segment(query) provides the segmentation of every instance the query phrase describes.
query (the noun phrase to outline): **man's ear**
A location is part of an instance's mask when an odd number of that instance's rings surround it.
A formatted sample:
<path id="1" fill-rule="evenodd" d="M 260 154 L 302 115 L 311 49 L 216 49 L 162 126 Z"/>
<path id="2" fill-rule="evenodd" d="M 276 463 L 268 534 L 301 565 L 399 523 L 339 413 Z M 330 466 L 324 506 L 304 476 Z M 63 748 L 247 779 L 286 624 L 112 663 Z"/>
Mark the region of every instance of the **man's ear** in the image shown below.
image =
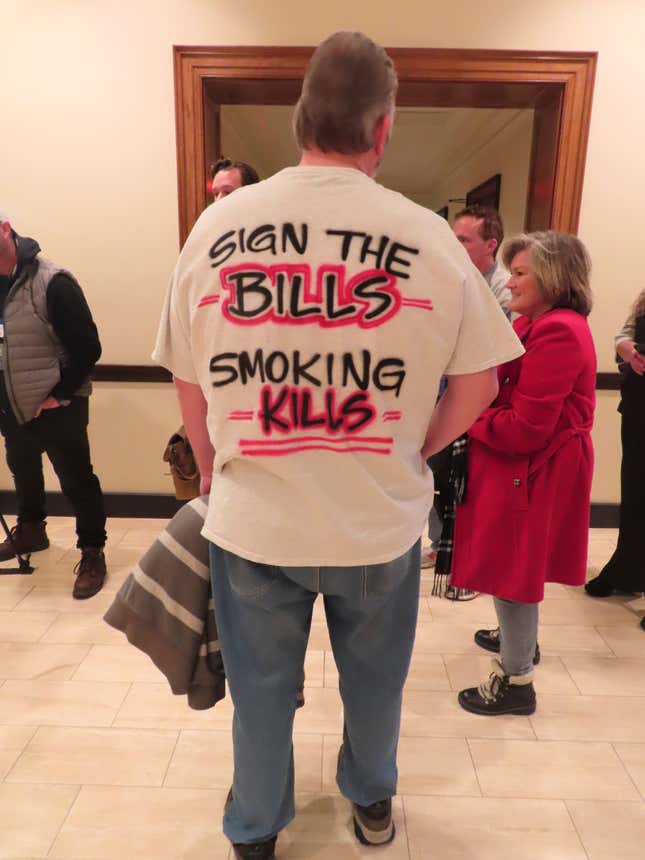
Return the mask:
<path id="1" fill-rule="evenodd" d="M 379 160 L 383 157 L 387 144 L 390 138 L 393 121 L 393 113 L 387 113 L 380 118 L 377 122 L 374 131 L 374 150 Z"/>
<path id="2" fill-rule="evenodd" d="M 489 238 L 491 239 L 487 240 L 487 245 L 490 253 L 494 256 L 496 251 L 498 247 L 498 241 L 494 238 Z"/>

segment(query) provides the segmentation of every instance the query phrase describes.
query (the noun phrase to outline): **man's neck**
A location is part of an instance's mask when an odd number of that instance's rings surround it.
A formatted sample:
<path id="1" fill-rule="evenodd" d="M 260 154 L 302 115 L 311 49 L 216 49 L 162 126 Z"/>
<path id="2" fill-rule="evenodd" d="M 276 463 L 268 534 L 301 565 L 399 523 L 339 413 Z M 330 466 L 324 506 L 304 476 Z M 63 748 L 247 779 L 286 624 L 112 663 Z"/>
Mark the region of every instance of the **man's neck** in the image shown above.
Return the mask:
<path id="1" fill-rule="evenodd" d="M 481 272 L 484 277 L 491 274 L 494 269 L 496 265 L 496 260 L 492 257 L 489 264 L 483 268 L 482 272 Z"/>
<path id="2" fill-rule="evenodd" d="M 0 275 L 11 276 L 15 271 L 17 263 L 17 257 L 15 253 L 11 254 L 8 254 L 1 258 L 0 259 Z"/>
<path id="3" fill-rule="evenodd" d="M 347 154 L 331 152 L 325 152 L 315 149 L 307 149 L 302 151 L 301 158 L 298 166 L 310 167 L 314 166 L 325 167 L 337 167 L 354 169 L 364 173 L 369 176 L 371 175 L 368 153 Z"/>

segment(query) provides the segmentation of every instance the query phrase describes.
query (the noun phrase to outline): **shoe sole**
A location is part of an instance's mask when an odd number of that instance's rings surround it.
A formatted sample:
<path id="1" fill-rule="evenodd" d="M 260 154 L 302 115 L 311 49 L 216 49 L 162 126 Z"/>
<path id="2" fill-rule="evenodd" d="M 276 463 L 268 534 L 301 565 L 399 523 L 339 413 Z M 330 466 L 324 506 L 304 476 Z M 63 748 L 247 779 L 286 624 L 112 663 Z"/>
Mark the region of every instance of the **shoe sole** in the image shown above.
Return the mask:
<path id="1" fill-rule="evenodd" d="M 500 648 L 499 639 L 494 642 L 487 639 L 480 640 L 475 634 L 474 641 L 479 647 L 492 653 L 500 653 Z"/>
<path id="2" fill-rule="evenodd" d="M 532 714 L 536 711 L 536 703 L 529 704 L 506 709 L 493 712 L 487 709 L 478 707 L 464 700 L 460 692 L 458 696 L 458 702 L 463 709 L 471 713 L 484 716 L 494 716 L 511 715 L 528 716 Z"/>
<path id="3" fill-rule="evenodd" d="M 353 817 L 355 835 L 361 844 L 368 846 L 380 846 L 391 843 L 395 836 L 395 826 L 393 820 L 391 820 L 389 827 L 383 830 L 376 831 L 367 829 L 359 820 L 355 814 Z"/>
<path id="4" fill-rule="evenodd" d="M 20 555 L 24 557 L 36 553 L 47 550 L 50 545 L 48 541 L 47 544 L 36 547 L 28 550 L 24 550 L 20 552 L 16 552 L 10 555 L 4 554 L 0 555 L 0 562 L 8 561 L 13 559 Z"/>
<path id="5" fill-rule="evenodd" d="M 94 596 L 100 592 L 104 586 L 106 580 L 104 580 L 99 587 L 94 590 L 90 592 L 77 593 L 73 591 L 72 595 L 74 599 L 81 600 L 88 599 Z"/>

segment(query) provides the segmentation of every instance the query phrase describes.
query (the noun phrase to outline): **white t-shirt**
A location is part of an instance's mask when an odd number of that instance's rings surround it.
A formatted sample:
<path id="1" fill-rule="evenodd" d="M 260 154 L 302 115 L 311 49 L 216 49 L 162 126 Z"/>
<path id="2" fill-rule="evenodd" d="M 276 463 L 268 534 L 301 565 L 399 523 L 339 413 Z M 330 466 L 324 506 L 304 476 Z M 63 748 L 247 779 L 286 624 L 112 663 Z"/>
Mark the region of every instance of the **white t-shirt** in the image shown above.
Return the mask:
<path id="1" fill-rule="evenodd" d="M 170 283 L 153 358 L 179 378 L 201 386 L 208 404 L 208 430 L 216 454 L 204 537 L 245 559 L 282 566 L 347 566 L 388 562 L 406 552 L 421 535 L 433 498 L 432 474 L 420 454 L 442 374 L 475 373 L 519 356 L 523 349 L 490 290 L 443 219 L 349 167 L 289 167 L 262 183 L 243 188 L 202 212 L 185 245 Z"/>

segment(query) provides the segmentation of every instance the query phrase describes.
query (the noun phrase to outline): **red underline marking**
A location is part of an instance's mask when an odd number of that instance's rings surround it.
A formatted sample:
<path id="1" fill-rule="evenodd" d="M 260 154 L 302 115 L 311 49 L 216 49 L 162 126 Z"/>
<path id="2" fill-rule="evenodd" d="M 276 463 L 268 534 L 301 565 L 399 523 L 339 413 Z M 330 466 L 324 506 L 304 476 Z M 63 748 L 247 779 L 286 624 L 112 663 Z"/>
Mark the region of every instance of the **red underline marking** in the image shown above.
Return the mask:
<path id="1" fill-rule="evenodd" d="M 219 302 L 221 296 L 217 295 L 207 295 L 200 300 L 198 304 L 198 308 L 210 304 Z"/>
<path id="2" fill-rule="evenodd" d="M 374 448 L 366 446 L 359 446 L 348 448 L 338 448 L 321 445 L 305 445 L 301 446 L 295 446 L 290 448 L 270 449 L 265 448 L 257 450 L 251 449 L 242 450 L 243 455 L 248 456 L 280 456 L 298 452 L 309 451 L 317 451 L 324 450 L 336 453 L 365 452 L 387 455 L 391 453 L 391 449 L 387 448 Z"/>
<path id="3" fill-rule="evenodd" d="M 413 307 L 418 309 L 433 310 L 432 302 L 426 302 L 422 300 L 402 300 L 402 306 Z"/>
<path id="4" fill-rule="evenodd" d="M 250 416 L 229 416 L 229 420 L 230 420 L 237 421 L 235 420 L 244 421 L 250 421 L 254 420 L 252 415 Z"/>
<path id="5" fill-rule="evenodd" d="M 390 444 L 394 442 L 393 437 L 380 437 L 348 436 L 337 438 L 326 436 L 313 436 L 298 437 L 286 439 L 269 439 L 263 440 L 241 439 L 239 441 L 240 446 L 259 446 L 292 445 L 298 443 L 320 442 L 333 443 L 340 443 L 353 442 L 380 444 Z"/>
<path id="6" fill-rule="evenodd" d="M 237 415 L 251 416 L 254 414 L 254 410 L 232 410 L 229 414 L 230 416 Z"/>
<path id="7" fill-rule="evenodd" d="M 401 420 L 401 416 L 387 416 L 382 419 L 385 421 L 396 421 Z"/>

